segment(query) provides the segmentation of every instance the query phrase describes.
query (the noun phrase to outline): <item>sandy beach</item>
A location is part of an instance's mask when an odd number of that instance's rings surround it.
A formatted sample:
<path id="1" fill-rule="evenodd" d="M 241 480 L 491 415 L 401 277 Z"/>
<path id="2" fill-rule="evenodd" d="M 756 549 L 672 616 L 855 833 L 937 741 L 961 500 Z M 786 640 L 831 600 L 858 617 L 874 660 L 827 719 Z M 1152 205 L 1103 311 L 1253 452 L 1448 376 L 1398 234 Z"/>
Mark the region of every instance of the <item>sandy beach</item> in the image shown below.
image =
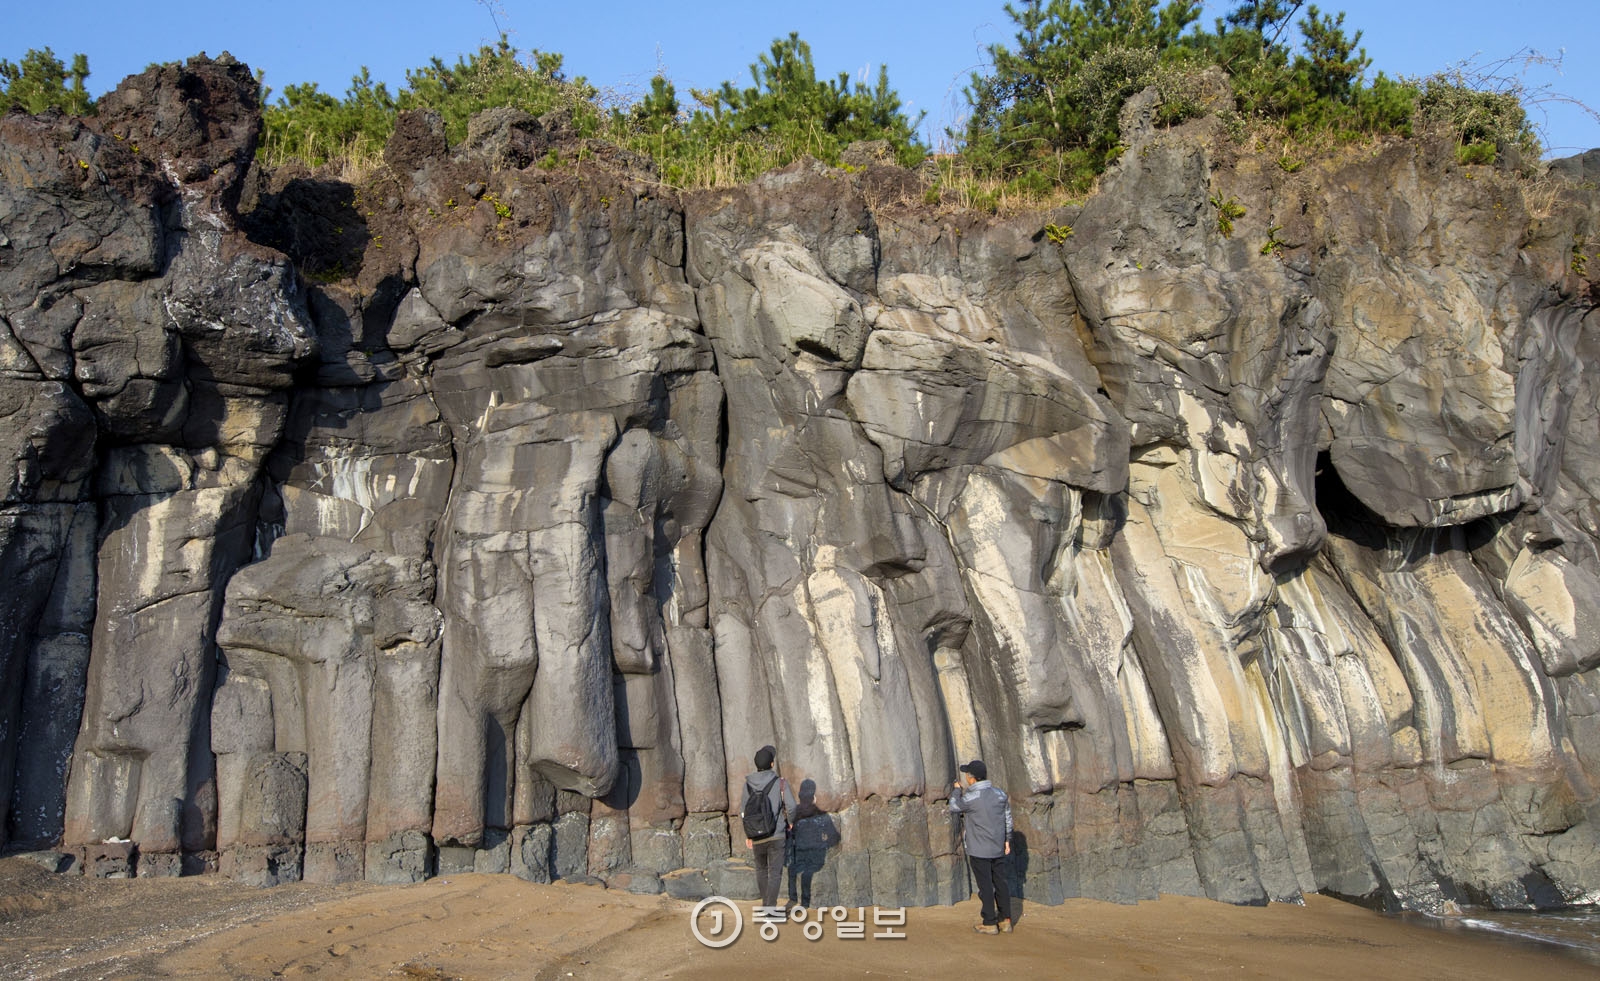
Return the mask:
<path id="1" fill-rule="evenodd" d="M 740 903 L 744 931 L 731 946 L 712 950 L 690 933 L 692 903 L 576 885 L 534 885 L 510 876 L 456 875 L 405 887 L 290 885 L 267 890 L 246 889 L 217 877 L 104 881 L 57 876 L 16 858 L 0 861 L 0 977 L 37 979 L 248 979 L 286 977 L 467 979 L 654 978 L 737 978 L 757 968 L 773 977 L 965 977 L 978 968 L 987 977 L 1410 979 L 1593 978 L 1595 966 L 1552 952 L 1469 934 L 1412 925 L 1320 896 L 1304 904 L 1245 908 L 1177 896 L 1128 907 L 1079 899 L 1056 907 L 1027 904 L 1011 936 L 975 935 L 976 900 L 953 907 L 907 909 L 902 939 L 876 939 L 871 907 L 861 940 L 841 939 L 831 918 L 817 940 L 806 939 L 802 924 L 785 923 L 774 942 L 761 940 L 748 903 Z"/>

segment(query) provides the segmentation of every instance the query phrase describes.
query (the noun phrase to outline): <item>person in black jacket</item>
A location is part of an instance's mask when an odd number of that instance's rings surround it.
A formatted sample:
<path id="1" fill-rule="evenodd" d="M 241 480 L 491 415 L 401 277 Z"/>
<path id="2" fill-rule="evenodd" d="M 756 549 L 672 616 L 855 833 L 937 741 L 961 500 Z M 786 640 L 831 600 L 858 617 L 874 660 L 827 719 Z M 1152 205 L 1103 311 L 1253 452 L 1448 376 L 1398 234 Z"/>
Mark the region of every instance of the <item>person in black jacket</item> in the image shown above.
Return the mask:
<path id="1" fill-rule="evenodd" d="M 962 776 L 956 780 L 949 804 L 950 812 L 961 816 L 963 824 L 963 844 L 976 881 L 982 909 L 982 923 L 973 927 L 977 932 L 991 934 L 1012 932 L 1012 918 L 1005 860 L 1011 851 L 1012 816 L 1007 795 L 989 782 L 985 764 L 979 759 L 959 767 Z"/>
<path id="2" fill-rule="evenodd" d="M 840 835 L 830 815 L 820 809 L 815 802 L 816 785 L 812 779 L 805 779 L 800 786 L 799 804 L 796 810 L 789 840 L 788 873 L 788 900 L 791 905 L 811 906 L 813 875 L 824 867 L 826 850 L 839 843 Z"/>
<path id="3" fill-rule="evenodd" d="M 740 815 L 745 821 L 747 830 L 757 818 L 755 813 L 758 806 L 769 809 L 769 813 L 776 816 L 772 834 L 756 839 L 746 836 L 746 844 L 752 851 L 757 883 L 763 906 L 776 906 L 782 874 L 788 825 L 796 809 L 795 797 L 775 769 L 776 749 L 769 744 L 756 752 L 754 760 L 757 770 L 746 777 Z"/>

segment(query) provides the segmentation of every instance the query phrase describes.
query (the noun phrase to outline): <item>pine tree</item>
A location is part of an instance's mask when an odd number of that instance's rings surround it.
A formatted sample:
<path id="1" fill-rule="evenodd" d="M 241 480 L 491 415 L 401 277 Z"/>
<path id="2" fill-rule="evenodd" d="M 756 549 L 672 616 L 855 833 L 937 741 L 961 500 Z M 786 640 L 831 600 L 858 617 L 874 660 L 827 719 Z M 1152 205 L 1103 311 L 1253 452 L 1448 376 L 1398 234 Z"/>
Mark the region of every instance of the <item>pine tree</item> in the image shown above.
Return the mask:
<path id="1" fill-rule="evenodd" d="M 1156 59 L 1177 46 L 1185 30 L 1199 18 L 1201 4 L 1195 0 L 1171 0 L 1160 7 L 1155 0 L 1030 0 L 1004 8 L 1017 27 L 1014 49 L 1002 44 L 991 45 L 992 71 L 974 74 L 966 93 L 972 111 L 964 133 L 968 153 L 981 168 L 1011 173 L 1053 158 L 1059 171 L 1063 154 L 1077 154 L 1076 165 L 1096 172 L 1116 143 L 1115 116 L 1123 98 L 1142 85 Z"/>
<path id="2" fill-rule="evenodd" d="M 53 107 L 79 117 L 93 113 L 94 105 L 84 84 L 90 73 L 87 55 L 74 54 L 70 70 L 55 54 L 50 47 L 42 50 L 29 49 L 19 64 L 0 59 L 0 105 L 19 105 L 29 113 L 39 113 Z"/>

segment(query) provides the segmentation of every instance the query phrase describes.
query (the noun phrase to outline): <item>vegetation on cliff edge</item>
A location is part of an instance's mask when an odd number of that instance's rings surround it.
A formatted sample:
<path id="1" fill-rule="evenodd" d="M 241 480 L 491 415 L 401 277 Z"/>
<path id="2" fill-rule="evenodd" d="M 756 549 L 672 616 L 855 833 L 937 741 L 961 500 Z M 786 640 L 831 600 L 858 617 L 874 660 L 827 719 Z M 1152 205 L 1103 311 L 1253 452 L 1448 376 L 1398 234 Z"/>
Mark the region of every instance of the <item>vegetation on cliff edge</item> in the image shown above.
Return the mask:
<path id="1" fill-rule="evenodd" d="M 1153 88 L 1152 117 L 1160 126 L 1215 112 L 1233 135 L 1266 134 L 1285 147 L 1286 169 L 1305 155 L 1293 148 L 1424 131 L 1453 137 L 1463 162 L 1484 163 L 1511 149 L 1531 160 L 1540 150 L 1523 103 L 1531 93 L 1514 73 L 1460 67 L 1422 79 L 1369 75 L 1371 61 L 1344 17 L 1293 0 L 1241 0 L 1208 28 L 1200 24 L 1200 0 L 1025 0 L 1005 7 L 1016 29 L 1014 43 L 991 45 L 989 66 L 970 77 L 965 123 L 945 131 L 957 152 L 940 156 L 933 198 L 987 210 L 1083 193 L 1122 151 L 1120 116 L 1128 97 Z M 582 76 L 568 77 L 560 53 L 516 50 L 505 37 L 450 65 L 438 58 L 407 72 L 405 85 L 393 93 L 363 67 L 340 98 L 311 83 L 287 85 L 275 101 L 263 86 L 264 132 L 260 156 L 272 166 L 295 161 L 356 176 L 375 164 L 401 110 L 432 109 L 442 116 L 450 142 L 461 142 L 474 112 L 509 105 L 539 116 L 556 111 L 574 135 L 608 141 L 654 159 L 664 183 L 686 188 L 734 185 L 807 154 L 836 166 L 852 141 L 882 141 L 899 164 L 913 166 L 928 153 L 882 66 L 874 82 L 818 77 L 809 44 L 792 34 L 778 39 L 750 65 L 750 84 L 690 91 L 687 104 L 664 76 L 635 100 L 608 98 Z M 69 69 L 49 49 L 28 51 L 19 64 L 0 60 L 0 100 L 36 113 L 53 106 L 78 115 L 95 111 L 86 89 L 88 58 L 76 54 Z"/>
<path id="2" fill-rule="evenodd" d="M 963 128 L 948 135 L 960 140 L 970 173 L 997 185 L 997 193 L 1042 193 L 1053 187 L 1082 192 L 1122 151 L 1119 116 L 1127 98 L 1151 86 L 1155 89 L 1154 121 L 1168 126 L 1211 111 L 1221 115 L 1233 131 L 1268 130 L 1282 142 L 1341 142 L 1381 135 L 1410 135 L 1419 129 L 1448 132 L 1474 161 L 1493 160 L 1498 146 L 1510 145 L 1532 155 L 1539 149 L 1515 88 L 1502 85 L 1506 80 L 1459 70 L 1422 79 L 1394 79 L 1380 72 L 1368 78 L 1371 61 L 1359 44 L 1362 33 L 1347 31 L 1344 13 L 1329 15 L 1312 5 L 1284 0 L 1242 0 L 1209 28 L 1199 25 L 1201 3 L 1190 0 L 1027 0 L 1005 8 L 1016 26 L 1015 44 L 990 46 L 990 69 L 974 74 L 966 92 L 972 110 Z"/>
<path id="3" fill-rule="evenodd" d="M 469 116 L 491 106 L 512 106 L 539 117 L 556 110 L 579 137 L 605 139 L 653 158 L 666 182 L 681 187 L 724 186 L 741 182 L 806 154 L 837 165 L 844 147 L 856 140 L 886 140 L 901 163 L 916 164 L 924 152 L 915 139 L 915 121 L 908 119 L 883 67 L 874 85 L 852 84 L 847 75 L 818 80 L 809 45 L 796 34 L 775 40 L 750 68 L 752 84 L 742 87 L 726 81 L 717 90 L 691 90 L 694 108 L 683 107 L 673 84 L 662 76 L 653 78 L 650 91 L 632 104 L 607 106 L 599 91 L 582 77 L 567 77 L 561 55 L 534 50 L 525 59 L 504 39 L 448 66 L 438 59 L 406 74 L 407 85 L 396 94 L 372 80 L 366 69 L 353 78 L 343 100 L 320 91 L 315 84 L 291 85 L 266 111 L 262 155 L 273 164 L 297 160 L 313 165 L 373 161 L 386 141 L 399 111 L 426 108 L 440 112 L 451 144 L 465 138 Z"/>

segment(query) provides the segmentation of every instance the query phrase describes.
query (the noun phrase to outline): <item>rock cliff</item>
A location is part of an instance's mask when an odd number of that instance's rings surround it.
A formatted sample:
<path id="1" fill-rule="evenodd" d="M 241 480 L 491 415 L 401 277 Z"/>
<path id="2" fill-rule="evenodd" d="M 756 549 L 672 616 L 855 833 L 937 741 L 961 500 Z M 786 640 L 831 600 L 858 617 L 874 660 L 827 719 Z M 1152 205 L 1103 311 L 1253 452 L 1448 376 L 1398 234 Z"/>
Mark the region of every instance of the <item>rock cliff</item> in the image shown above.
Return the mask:
<path id="1" fill-rule="evenodd" d="M 1599 162 L 1569 160 L 1537 180 L 1456 162 L 1450 148 L 1417 141 L 1358 146 L 1294 167 L 1224 138 L 1213 119 L 1162 132 L 1127 117 L 1128 152 L 1083 205 L 1004 221 L 928 209 L 909 171 L 797 164 L 739 189 L 679 194 L 653 182 L 647 163 L 507 109 L 483 114 L 458 148 L 428 114 L 404 115 L 381 171 L 357 183 L 250 168 L 260 123 L 255 84 L 244 65 L 200 58 L 127 79 L 92 120 L 6 114 L 0 133 L 0 845 L 60 849 L 149 876 L 215 869 L 247 881 L 405 881 L 459 869 L 578 879 L 687 896 L 749 891 L 736 794 L 756 747 L 775 742 L 790 780 L 812 779 L 844 835 L 816 887 L 838 901 L 930 904 L 965 894 L 944 801 L 957 761 L 982 756 L 1016 809 L 1018 877 L 1027 898 L 1134 900 L 1169 891 L 1253 904 L 1319 890 L 1393 908 L 1471 900 L 1516 909 L 1600 898 L 1600 297 L 1585 254 L 1600 237 Z"/>

